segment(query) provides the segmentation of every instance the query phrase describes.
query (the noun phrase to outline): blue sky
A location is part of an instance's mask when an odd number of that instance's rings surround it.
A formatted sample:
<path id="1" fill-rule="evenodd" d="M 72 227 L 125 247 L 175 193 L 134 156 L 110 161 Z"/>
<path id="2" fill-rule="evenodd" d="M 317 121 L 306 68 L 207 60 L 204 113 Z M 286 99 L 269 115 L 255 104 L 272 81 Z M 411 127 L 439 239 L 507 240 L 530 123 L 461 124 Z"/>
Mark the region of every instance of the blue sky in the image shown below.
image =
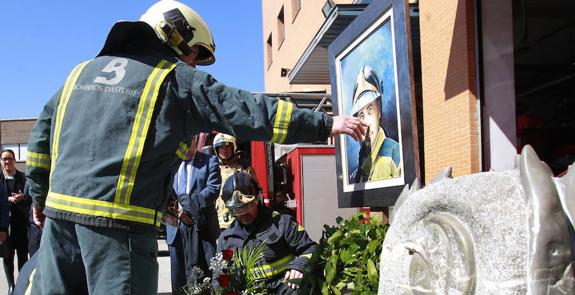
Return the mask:
<path id="1" fill-rule="evenodd" d="M 1 0 L 0 5 L 0 20 L 4 27 L 0 44 L 0 58 L 2 66 L 0 73 L 0 119 L 23 118 L 37 117 L 46 101 L 57 91 L 73 67 L 79 62 L 94 57 L 100 49 L 111 26 L 118 20 L 137 20 L 155 0 L 100 0 L 96 1 L 68 0 L 49 1 L 17 0 Z M 206 0 L 182 0 L 202 16 L 212 31 L 216 44 L 216 64 L 199 68 L 210 73 L 218 80 L 229 85 L 256 92 L 263 91 L 263 50 L 261 14 L 261 0 L 210 1 Z"/>

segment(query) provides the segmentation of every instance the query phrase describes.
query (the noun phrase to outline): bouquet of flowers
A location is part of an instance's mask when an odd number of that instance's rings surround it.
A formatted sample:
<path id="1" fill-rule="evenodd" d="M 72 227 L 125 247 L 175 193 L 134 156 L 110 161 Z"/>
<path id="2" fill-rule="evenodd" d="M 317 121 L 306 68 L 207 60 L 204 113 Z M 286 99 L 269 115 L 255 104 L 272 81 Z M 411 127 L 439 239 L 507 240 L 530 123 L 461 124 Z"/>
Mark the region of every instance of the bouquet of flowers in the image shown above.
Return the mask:
<path id="1" fill-rule="evenodd" d="M 252 249 L 242 248 L 236 251 L 229 249 L 223 250 L 211 259 L 209 268 L 212 273 L 212 277 L 205 277 L 201 269 L 194 267 L 188 281 L 187 285 L 182 289 L 182 293 L 188 295 L 205 295 L 209 294 L 226 295 L 260 295 L 267 294 L 265 282 L 266 279 L 259 265 L 264 256 L 263 245 Z"/>
<path id="2" fill-rule="evenodd" d="M 204 277 L 203 271 L 199 267 L 195 266 L 192 268 L 191 275 L 187 279 L 187 284 L 179 291 L 174 294 L 197 295 L 211 295 L 213 292 L 211 284 L 211 281 L 209 277 Z"/>
<path id="3" fill-rule="evenodd" d="M 258 267 L 264 256 L 263 244 L 253 249 L 242 248 L 235 251 L 228 249 L 224 250 L 213 258 L 210 264 L 210 269 L 212 272 L 212 283 L 215 294 L 230 295 L 255 295 L 266 294 L 265 277 L 261 269 Z"/>

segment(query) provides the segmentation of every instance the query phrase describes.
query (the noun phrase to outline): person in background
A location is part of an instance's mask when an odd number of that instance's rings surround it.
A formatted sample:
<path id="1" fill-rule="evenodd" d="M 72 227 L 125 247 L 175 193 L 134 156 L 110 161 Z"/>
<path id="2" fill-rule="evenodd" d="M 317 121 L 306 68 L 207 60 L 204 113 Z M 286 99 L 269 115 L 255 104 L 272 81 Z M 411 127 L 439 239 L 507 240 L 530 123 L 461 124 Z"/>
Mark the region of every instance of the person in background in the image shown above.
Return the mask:
<path id="1" fill-rule="evenodd" d="M 10 148 L 2 151 L 1 155 L 2 167 L 2 175 L 0 175 L 0 180 L 7 190 L 10 209 L 10 213 L 9 234 L 7 244 L 8 252 L 3 261 L 5 273 L 9 289 L 13 289 L 15 284 L 14 275 L 14 256 L 17 255 L 18 271 L 25 264 L 28 258 L 28 238 L 27 234 L 29 203 L 24 197 L 24 193 L 26 181 L 24 173 L 17 170 L 15 166 L 16 160 L 15 154 Z"/>
<path id="2" fill-rule="evenodd" d="M 156 294 L 158 281 L 157 245 L 156 232 L 161 221 L 171 181 L 186 152 L 186 141 L 196 134 L 217 130 L 245 139 L 286 143 L 324 141 L 330 136 L 348 134 L 357 140 L 363 137 L 366 124 L 351 116 L 332 116 L 298 108 L 289 102 L 227 86 L 204 71 L 196 69 L 195 65 L 209 65 L 215 62 L 215 43 L 208 26 L 193 9 L 177 1 L 156 1 L 138 21 L 120 21 L 113 26 L 99 54 L 94 58 L 79 64 L 74 68 L 61 89 L 48 101 L 33 127 L 28 146 L 27 175 L 34 204 L 33 213 L 35 223 L 43 227 L 42 240 L 38 254 L 39 266 L 32 277 L 31 294 Z"/>
<path id="3" fill-rule="evenodd" d="M 227 207 L 236 218 L 220 235 L 217 248 L 219 252 L 226 250 L 241 251 L 245 248 L 252 249 L 263 247 L 264 257 L 255 273 L 260 273 L 262 278 L 266 280 L 267 288 L 270 294 L 297 294 L 298 285 L 293 283 L 293 279 L 301 279 L 305 268 L 317 244 L 309 238 L 307 233 L 290 215 L 278 213 L 269 208 L 263 206 L 263 202 L 260 187 L 255 178 L 244 172 L 236 172 L 223 184 L 222 197 Z"/>
<path id="4" fill-rule="evenodd" d="M 5 243 L 8 236 L 9 218 L 10 218 L 9 213 L 9 206 L 8 195 L 3 183 L 0 182 L 0 248 L 4 249 L 5 247 L 4 243 Z M 0 249 L 0 253 L 4 258 L 4 251 Z"/>
<path id="5" fill-rule="evenodd" d="M 217 133 L 213 141 L 213 146 L 215 153 L 218 157 L 221 174 L 222 184 L 233 174 L 238 171 L 243 171 L 255 178 L 256 177 L 254 169 L 245 162 L 237 148 L 237 142 L 236 138 L 230 135 L 222 133 Z M 230 225 L 233 220 L 231 214 L 223 201 L 220 192 L 220 196 L 216 201 L 216 207 L 218 216 L 219 226 L 222 231 Z"/>
<path id="6" fill-rule="evenodd" d="M 194 266 L 200 267 L 204 274 L 208 274 L 210 260 L 214 255 L 216 247 L 216 240 L 220 234 L 215 207 L 215 201 L 219 194 L 221 184 L 221 180 L 217 157 L 205 154 L 197 151 L 197 135 L 191 141 L 187 155 L 187 160 L 182 162 L 174 178 L 173 188 L 179 206 L 177 227 L 169 224 L 166 225 L 168 249 L 170 254 L 172 290 L 173 294 L 185 294 L 182 290 L 191 274 Z"/>

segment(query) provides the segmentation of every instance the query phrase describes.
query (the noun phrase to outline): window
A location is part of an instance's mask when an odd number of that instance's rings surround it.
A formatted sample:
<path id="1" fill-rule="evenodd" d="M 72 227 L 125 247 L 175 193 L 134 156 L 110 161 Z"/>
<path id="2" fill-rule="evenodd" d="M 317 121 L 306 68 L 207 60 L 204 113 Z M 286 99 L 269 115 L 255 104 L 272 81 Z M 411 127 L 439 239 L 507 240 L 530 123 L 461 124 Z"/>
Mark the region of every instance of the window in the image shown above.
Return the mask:
<path id="1" fill-rule="evenodd" d="M 283 5 L 278 15 L 277 20 L 278 40 L 278 49 L 280 48 L 283 43 L 283 42 L 285 39 L 285 33 L 284 14 L 284 10 Z"/>
<path id="2" fill-rule="evenodd" d="M 27 151 L 28 145 L 27 143 L 24 143 L 20 144 L 3 144 L 2 146 L 2 150 L 10 149 L 10 150 L 14 151 L 15 157 L 17 162 L 25 162 L 27 159 Z"/>
<path id="3" fill-rule="evenodd" d="M 273 60 L 272 57 L 272 48 L 273 50 L 272 43 L 272 35 L 271 32 L 267 40 L 266 48 L 267 66 L 268 70 L 271 65 Z"/>
<path id="4" fill-rule="evenodd" d="M 294 21 L 298 14 L 301 8 L 301 0 L 293 0 L 291 1 L 292 13 L 292 22 Z"/>

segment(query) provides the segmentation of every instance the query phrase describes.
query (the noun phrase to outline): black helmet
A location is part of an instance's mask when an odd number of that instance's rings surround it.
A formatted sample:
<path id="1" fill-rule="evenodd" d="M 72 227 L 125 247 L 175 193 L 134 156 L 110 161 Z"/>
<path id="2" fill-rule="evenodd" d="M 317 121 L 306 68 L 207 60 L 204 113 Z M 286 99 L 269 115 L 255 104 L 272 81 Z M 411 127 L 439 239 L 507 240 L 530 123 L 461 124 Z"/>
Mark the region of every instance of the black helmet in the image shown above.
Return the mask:
<path id="1" fill-rule="evenodd" d="M 227 208 L 231 210 L 233 214 L 236 209 L 243 207 L 259 200 L 261 191 L 257 182 L 252 176 L 244 172 L 236 172 L 228 178 L 224 184 L 222 191 L 222 198 Z"/>

